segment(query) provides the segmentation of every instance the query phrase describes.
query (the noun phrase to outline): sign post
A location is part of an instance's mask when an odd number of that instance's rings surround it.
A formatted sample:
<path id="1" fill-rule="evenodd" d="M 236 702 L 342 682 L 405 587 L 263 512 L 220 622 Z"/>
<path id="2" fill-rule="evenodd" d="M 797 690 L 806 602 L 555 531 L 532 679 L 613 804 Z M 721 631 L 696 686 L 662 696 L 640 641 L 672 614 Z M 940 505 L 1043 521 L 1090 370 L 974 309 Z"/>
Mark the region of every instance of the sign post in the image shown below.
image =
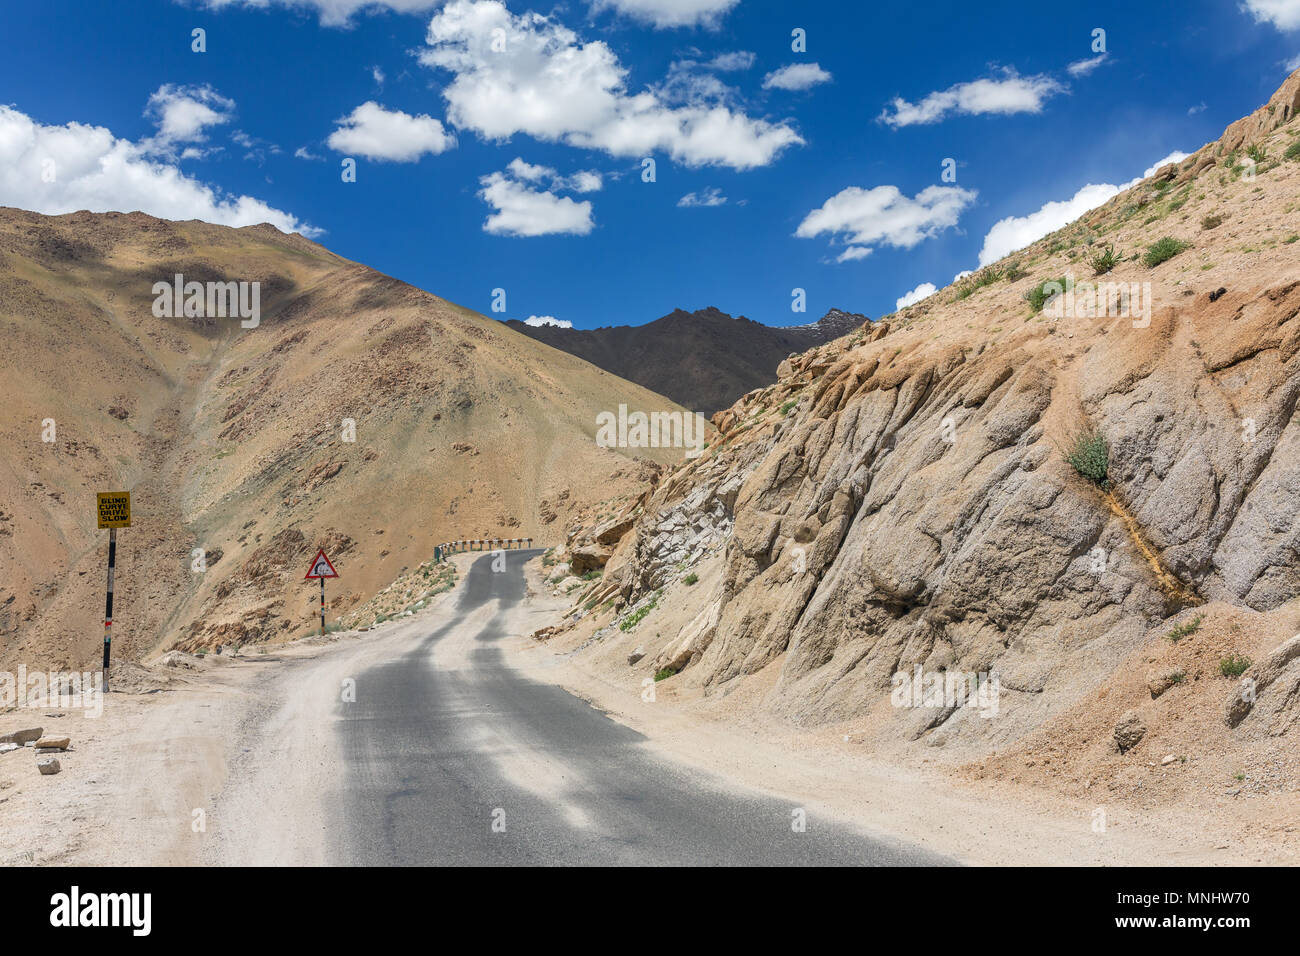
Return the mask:
<path id="1" fill-rule="evenodd" d="M 325 614 L 325 578 L 338 578 L 337 573 L 322 547 L 314 559 L 305 579 L 320 579 L 320 633 L 323 637 L 326 633 Z"/>
<path id="2" fill-rule="evenodd" d="M 131 527 L 130 492 L 102 492 L 97 494 L 97 510 L 98 528 L 110 530 L 109 543 L 102 665 L 102 676 L 103 690 L 108 691 L 111 648 L 111 635 L 115 571 L 116 535 L 118 528 Z"/>

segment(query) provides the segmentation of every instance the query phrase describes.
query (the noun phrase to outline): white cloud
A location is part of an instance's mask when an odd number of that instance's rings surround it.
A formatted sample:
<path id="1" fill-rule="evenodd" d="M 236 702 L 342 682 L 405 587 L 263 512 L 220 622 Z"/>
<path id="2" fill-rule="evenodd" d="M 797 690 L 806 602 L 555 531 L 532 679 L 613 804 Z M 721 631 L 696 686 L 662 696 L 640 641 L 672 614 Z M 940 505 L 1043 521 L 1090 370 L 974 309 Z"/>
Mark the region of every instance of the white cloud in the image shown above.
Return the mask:
<path id="1" fill-rule="evenodd" d="M 568 177 L 562 176 L 553 168 L 542 165 L 531 164 L 517 157 L 507 165 L 507 170 L 512 178 L 522 182 L 533 183 L 549 182 L 553 188 L 581 193 L 599 191 L 603 186 L 603 175 L 596 170 L 581 170 Z"/>
<path id="2" fill-rule="evenodd" d="M 175 220 L 198 219 L 222 225 L 243 226 L 267 222 L 284 231 L 316 236 L 322 232 L 253 197 L 230 195 L 182 173 L 173 163 L 159 159 L 148 140 L 138 143 L 116 137 L 107 128 L 72 122 L 62 126 L 42 125 L 11 106 L 0 106 L 0 203 L 53 215 L 79 211 L 141 211 L 157 217 Z M 48 171 L 53 170 L 53 182 L 46 182 Z"/>
<path id="3" fill-rule="evenodd" d="M 848 245 L 835 260 L 838 263 L 861 260 L 871 255 L 873 250 L 867 246 L 862 246 Z"/>
<path id="4" fill-rule="evenodd" d="M 768 164 L 787 147 L 804 143 L 791 126 L 750 117 L 718 103 L 694 102 L 676 108 L 651 89 L 632 94 L 627 87 L 627 72 L 607 44 L 599 41 L 581 43 L 573 31 L 535 12 L 512 15 L 500 0 L 451 0 L 431 21 L 421 62 L 454 74 L 443 90 L 449 121 L 457 127 L 474 130 L 486 139 L 502 141 L 522 132 L 536 139 L 607 152 L 611 155 L 645 157 L 659 150 L 689 166 L 716 165 L 745 169 Z"/>
<path id="5" fill-rule="evenodd" d="M 144 116 L 154 119 L 158 132 L 148 143 L 159 151 L 167 151 L 173 144 L 206 142 L 206 128 L 230 122 L 235 109 L 234 101 L 222 96 L 209 85 L 180 86 L 165 83 L 149 97 Z"/>
<path id="6" fill-rule="evenodd" d="M 390 11 L 398 13 L 417 13 L 433 8 L 441 0 L 205 0 L 207 7 L 218 10 L 232 6 L 244 6 L 264 8 L 274 5 L 312 9 L 317 10 L 322 26 L 346 26 L 357 11 Z"/>
<path id="7" fill-rule="evenodd" d="M 720 189 L 716 187 L 707 187 L 698 193 L 692 192 L 683 195 L 677 203 L 677 207 L 713 207 L 725 204 L 728 200 L 721 193 Z"/>
<path id="8" fill-rule="evenodd" d="M 1241 7 L 1251 14 L 1258 23 L 1268 22 L 1281 31 L 1291 31 L 1300 29 L 1300 0 L 1246 0 Z"/>
<path id="9" fill-rule="evenodd" d="M 753 66 L 757 55 L 751 51 L 735 51 L 716 55 L 712 60 L 708 62 L 707 66 L 713 69 L 725 72 L 731 72 L 747 70 Z"/>
<path id="10" fill-rule="evenodd" d="M 1109 54 L 1104 52 L 1096 56 L 1076 61 L 1069 64 L 1066 69 L 1069 74 L 1073 77 L 1082 77 L 1090 74 L 1105 62 L 1107 61 Z"/>
<path id="11" fill-rule="evenodd" d="M 560 320 L 552 316 L 542 316 L 530 315 L 523 323 L 533 327 L 551 326 L 559 328 L 570 329 L 574 326 L 571 320 Z"/>
<path id="12" fill-rule="evenodd" d="M 1193 116 L 1205 111 L 1207 109 L 1207 105 L 1203 100 L 1197 104 L 1189 108 L 1187 112 L 1187 116 Z M 1300 60 L 1299 56 L 1296 60 Z"/>
<path id="13" fill-rule="evenodd" d="M 847 187 L 827 200 L 821 207 L 808 213 L 795 232 L 796 237 L 812 238 L 824 233 L 841 237 L 849 245 L 859 247 L 882 245 L 908 249 L 946 229 L 956 225 L 962 211 L 975 200 L 977 192 L 952 186 L 929 186 L 910 199 L 895 186 L 885 185 L 870 189 Z M 850 253 L 846 250 L 839 261 L 863 257 L 865 253 Z"/>
<path id="14" fill-rule="evenodd" d="M 935 293 L 937 290 L 935 284 L 926 282 L 919 285 L 896 300 L 896 310 L 900 310 L 922 300 Z"/>
<path id="15" fill-rule="evenodd" d="M 1061 83 L 1046 75 L 1022 77 L 1009 68 L 1000 79 L 983 79 L 957 84 L 945 90 L 929 93 L 918 105 L 896 97 L 891 104 L 893 113 L 888 106 L 879 117 L 880 121 L 896 128 L 912 125 L 936 123 L 951 113 L 970 115 L 995 114 L 1038 113 L 1047 99 L 1063 90 Z"/>
<path id="16" fill-rule="evenodd" d="M 323 161 L 324 158 L 311 152 L 307 147 L 303 146 L 296 149 L 294 154 L 295 158 L 311 161 Z"/>
<path id="17" fill-rule="evenodd" d="M 1048 202 L 1035 212 L 1021 217 L 1008 217 L 996 222 L 986 235 L 979 257 L 979 265 L 983 267 L 1027 246 L 1073 221 L 1154 173 L 1164 165 L 1183 161 L 1189 155 L 1176 150 L 1146 169 L 1141 176 L 1121 185 L 1105 184 L 1086 184 L 1067 200 Z"/>
<path id="18" fill-rule="evenodd" d="M 592 11 L 611 9 L 644 23 L 648 23 L 658 28 L 666 28 L 701 25 L 708 27 L 716 26 L 721 17 L 737 4 L 740 0 L 592 0 Z"/>
<path id="19" fill-rule="evenodd" d="M 975 270 L 962 270 L 955 275 L 952 281 L 954 284 L 964 278 L 973 274 Z"/>
<path id="20" fill-rule="evenodd" d="M 327 139 L 327 145 L 337 152 L 349 155 L 359 155 L 369 159 L 399 162 L 414 162 L 427 153 L 436 155 L 456 145 L 456 139 L 445 130 L 441 122 L 425 114 L 414 116 L 398 110 L 390 111 L 372 100 L 355 108 L 351 114 L 337 121 L 340 125 Z"/>
<path id="21" fill-rule="evenodd" d="M 1294 72 L 1296 69 L 1300 69 L 1300 54 L 1298 54 L 1285 62 L 1284 67 L 1288 73 Z"/>
<path id="22" fill-rule="evenodd" d="M 509 164 L 506 172 L 495 172 L 479 179 L 483 187 L 478 194 L 495 211 L 484 221 L 484 231 L 494 234 L 523 237 L 563 234 L 587 235 L 594 227 L 591 201 L 577 201 L 567 196 L 557 196 L 554 191 L 531 188 L 532 184 L 546 178 L 556 179 L 555 171 L 547 167 L 535 166 L 516 159 Z"/>
<path id="23" fill-rule="evenodd" d="M 379 86 L 382 87 L 386 81 L 386 75 L 382 69 L 382 68 L 377 65 L 371 67 L 371 73 L 373 81 Z"/>
<path id="24" fill-rule="evenodd" d="M 762 84 L 763 89 L 780 89 L 790 91 L 801 91 L 831 80 L 833 75 L 823 69 L 816 63 L 800 63 L 787 65 L 766 75 Z"/>

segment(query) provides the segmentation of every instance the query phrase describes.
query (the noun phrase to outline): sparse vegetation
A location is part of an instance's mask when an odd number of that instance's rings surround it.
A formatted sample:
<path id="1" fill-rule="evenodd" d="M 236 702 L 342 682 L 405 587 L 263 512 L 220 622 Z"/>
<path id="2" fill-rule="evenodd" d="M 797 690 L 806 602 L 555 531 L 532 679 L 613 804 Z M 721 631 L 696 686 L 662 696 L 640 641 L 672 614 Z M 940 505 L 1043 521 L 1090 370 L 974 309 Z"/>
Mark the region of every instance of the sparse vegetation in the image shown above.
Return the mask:
<path id="1" fill-rule="evenodd" d="M 664 667 L 655 672 L 654 679 L 657 682 L 664 680 L 674 675 L 677 672 L 670 668 Z"/>
<path id="2" fill-rule="evenodd" d="M 594 569 L 585 573 L 581 576 L 581 580 L 586 581 L 590 581 L 599 579 L 603 576 L 603 571 L 596 569 Z"/>
<path id="3" fill-rule="evenodd" d="M 1025 294 L 1025 299 L 1030 305 L 1034 312 L 1041 312 L 1050 301 L 1073 286 L 1073 282 L 1067 278 L 1046 280 L 1037 284 Z"/>
<path id="4" fill-rule="evenodd" d="M 779 411 L 782 416 L 786 416 L 797 404 L 797 400 L 791 399 L 782 404 Z"/>
<path id="5" fill-rule="evenodd" d="M 1222 676 L 1230 678 L 1240 677 L 1250 666 L 1252 662 L 1248 657 L 1234 653 L 1220 660 L 1219 669 Z"/>
<path id="6" fill-rule="evenodd" d="M 1181 639 L 1194 633 L 1200 628 L 1204 620 L 1204 615 L 1199 614 L 1186 622 L 1173 628 L 1166 637 L 1172 642 L 1177 644 Z"/>
<path id="7" fill-rule="evenodd" d="M 1090 263 L 1095 275 L 1102 275 L 1110 272 L 1122 257 L 1122 253 L 1116 253 L 1113 244 L 1106 244 L 1104 250 L 1091 258 Z"/>
<path id="8" fill-rule="evenodd" d="M 685 576 L 683 580 L 685 584 L 689 586 L 697 583 L 699 579 L 697 573 L 692 572 Z"/>
<path id="9" fill-rule="evenodd" d="M 1148 268 L 1153 268 L 1169 260 L 1189 247 L 1189 243 L 1169 237 L 1164 237 L 1148 247 L 1147 251 L 1143 258 L 1143 262 Z"/>
<path id="10" fill-rule="evenodd" d="M 1201 223 L 1202 229 L 1207 230 L 1213 229 L 1222 224 L 1223 220 L 1222 216 L 1215 214 L 1211 214 L 1202 218 Z"/>
<path id="11" fill-rule="evenodd" d="M 1283 155 L 1285 159 L 1292 161 L 1300 160 L 1300 138 L 1298 138 L 1286 149 Z"/>
<path id="12" fill-rule="evenodd" d="M 1099 431 L 1093 430 L 1082 434 L 1077 437 L 1072 448 L 1066 455 L 1066 459 L 1078 474 L 1097 485 L 1104 490 L 1109 490 L 1111 484 L 1108 476 L 1109 464 L 1109 448 L 1107 440 Z"/>
<path id="13" fill-rule="evenodd" d="M 619 625 L 620 629 L 625 632 L 629 632 L 656 607 L 659 594 L 657 591 L 647 602 L 627 616 Z"/>

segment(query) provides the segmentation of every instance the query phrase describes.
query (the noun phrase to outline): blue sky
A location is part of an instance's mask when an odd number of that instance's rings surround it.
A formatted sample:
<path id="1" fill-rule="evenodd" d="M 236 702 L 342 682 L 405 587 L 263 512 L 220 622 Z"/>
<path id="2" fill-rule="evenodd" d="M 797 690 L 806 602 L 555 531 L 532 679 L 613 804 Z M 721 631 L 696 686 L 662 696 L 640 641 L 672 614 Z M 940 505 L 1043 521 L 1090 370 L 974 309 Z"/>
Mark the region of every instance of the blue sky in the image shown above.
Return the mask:
<path id="1" fill-rule="evenodd" d="M 330 249 L 486 314 L 518 319 L 546 315 L 582 328 L 647 322 L 676 308 L 716 307 L 777 326 L 813 321 L 832 306 L 880 317 L 925 282 L 937 285 L 1065 222 L 1170 154 L 1193 151 L 1268 98 L 1300 56 L 1300 0 L 1189 0 L 1177 3 L 1096 2 L 1065 10 L 1043 3 L 794 3 L 769 0 L 384 0 L 207 0 L 104 3 L 48 0 L 0 7 L 0 203 L 47 212 L 138 208 L 164 217 L 304 228 Z M 794 288 L 806 290 L 806 313 L 791 311 Z M 504 288 L 506 311 L 492 313 L 493 289 Z M 206 52 L 193 51 L 193 29 L 205 30 Z M 356 161 L 356 182 L 342 181 L 346 158 Z M 646 157 L 655 160 L 655 181 L 643 181 Z M 792 50 L 794 30 L 804 31 L 806 50 Z"/>

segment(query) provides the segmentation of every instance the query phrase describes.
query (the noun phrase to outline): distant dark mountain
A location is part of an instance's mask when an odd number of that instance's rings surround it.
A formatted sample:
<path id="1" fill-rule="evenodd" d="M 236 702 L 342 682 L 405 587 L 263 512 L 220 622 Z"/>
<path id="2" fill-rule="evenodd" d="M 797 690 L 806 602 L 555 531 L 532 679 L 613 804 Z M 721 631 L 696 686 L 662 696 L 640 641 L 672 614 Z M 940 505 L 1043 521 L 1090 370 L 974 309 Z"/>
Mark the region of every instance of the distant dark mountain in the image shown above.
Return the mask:
<path id="1" fill-rule="evenodd" d="M 743 394 L 776 381 L 776 366 L 793 352 L 801 352 L 851 332 L 868 321 L 866 316 L 832 309 L 816 323 L 790 327 L 770 327 L 711 307 L 692 313 L 680 309 L 642 326 L 617 326 L 588 330 L 567 329 L 554 326 L 531 326 L 514 319 L 507 323 L 510 327 L 541 342 L 581 358 L 613 374 L 650 388 L 693 410 L 709 414 L 729 407 Z"/>

